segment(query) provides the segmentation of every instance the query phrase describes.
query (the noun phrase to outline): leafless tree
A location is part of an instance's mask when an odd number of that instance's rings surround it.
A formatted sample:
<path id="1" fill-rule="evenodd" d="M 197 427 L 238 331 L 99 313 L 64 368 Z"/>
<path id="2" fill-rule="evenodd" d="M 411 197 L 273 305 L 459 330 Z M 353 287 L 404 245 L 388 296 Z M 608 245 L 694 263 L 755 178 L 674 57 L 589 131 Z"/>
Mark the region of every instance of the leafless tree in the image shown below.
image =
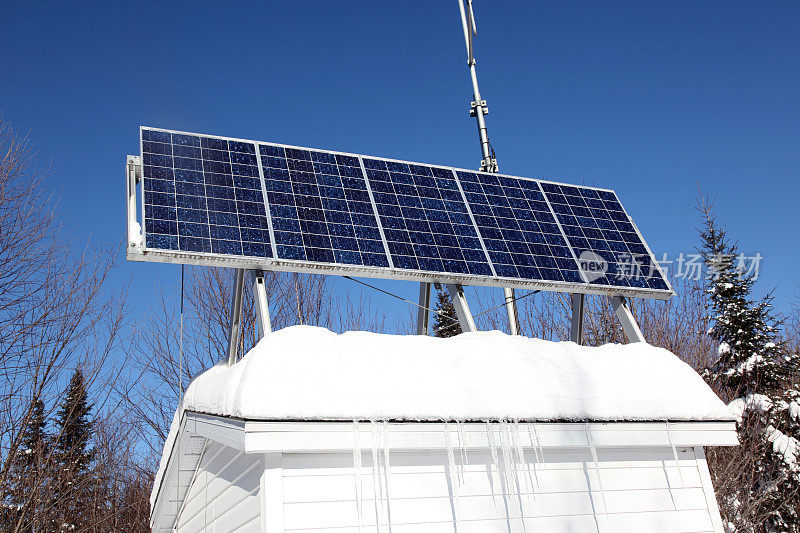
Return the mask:
<path id="1" fill-rule="evenodd" d="M 153 456 L 159 456 L 181 392 L 198 373 L 220 362 L 227 351 L 233 282 L 232 270 L 228 269 L 201 267 L 185 267 L 183 336 L 181 342 L 179 287 L 161 290 L 158 302 L 149 312 L 138 329 L 131 356 L 139 371 L 135 380 L 121 384 L 118 390 L 136 416 L 142 440 L 150 445 Z M 356 330 L 385 331 L 385 315 L 372 310 L 369 301 L 362 297 L 356 299 L 335 294 L 329 276 L 292 273 L 265 272 L 265 286 L 269 304 L 271 323 L 274 330 L 297 324 L 319 326 L 338 331 Z M 258 339 L 252 289 L 246 278 L 242 311 L 242 331 L 239 352 L 242 356 L 255 345 Z"/>
<path id="2" fill-rule="evenodd" d="M 14 513 L 4 515 L 4 531 L 44 531 L 47 508 L 52 507 L 51 481 L 57 460 L 50 445 L 34 450 L 22 448 L 22 437 L 31 420 L 33 403 L 39 399 L 49 409 L 43 414 L 48 419 L 57 405 L 68 375 L 75 367 L 80 367 L 94 396 L 97 412 L 103 411 L 120 372 L 110 371 L 109 359 L 118 348 L 125 323 L 126 292 L 123 288 L 115 293 L 107 288 L 116 255 L 115 247 L 82 245 L 60 226 L 54 200 L 47 192 L 48 168 L 39 166 L 36 152 L 26 137 L 18 135 L 9 123 L 0 117 L 0 377 L 0 490 L 5 510 L 13 509 Z M 14 475 L 21 456 L 35 454 L 25 476 Z"/>

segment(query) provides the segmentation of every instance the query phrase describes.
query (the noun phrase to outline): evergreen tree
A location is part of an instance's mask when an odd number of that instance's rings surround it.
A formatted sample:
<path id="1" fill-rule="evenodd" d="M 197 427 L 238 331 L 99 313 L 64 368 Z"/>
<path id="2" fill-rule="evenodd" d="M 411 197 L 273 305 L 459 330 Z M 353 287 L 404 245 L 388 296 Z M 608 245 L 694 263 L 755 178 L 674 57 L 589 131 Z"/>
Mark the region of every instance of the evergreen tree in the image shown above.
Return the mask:
<path id="1" fill-rule="evenodd" d="M 80 529 L 87 516 L 85 506 L 90 500 L 90 493 L 92 485 L 89 475 L 89 467 L 94 454 L 89 447 L 92 433 L 92 424 L 90 418 L 92 406 L 89 402 L 84 377 L 80 369 L 76 369 L 71 378 L 64 398 L 56 416 L 57 432 L 55 439 L 59 468 L 55 494 L 57 501 L 55 506 L 62 512 L 58 520 L 60 528 L 73 529 Z"/>
<path id="2" fill-rule="evenodd" d="M 44 404 L 39 398 L 32 402 L 29 412 L 29 417 L 25 429 L 23 433 L 22 442 L 21 458 L 24 464 L 30 465 L 41 459 L 48 437 L 46 430 L 47 423 L 44 412 Z"/>
<path id="3" fill-rule="evenodd" d="M 704 379 L 735 399 L 728 405 L 738 418 L 738 427 L 743 445 L 753 439 L 755 481 L 738 487 L 744 493 L 728 495 L 733 503 L 732 508 L 744 507 L 741 502 L 758 502 L 747 517 L 741 516 L 727 517 L 742 531 L 754 530 L 753 517 L 764 517 L 767 531 L 800 531 L 800 470 L 798 460 L 800 432 L 800 396 L 797 391 L 798 354 L 789 353 L 779 339 L 779 323 L 772 314 L 772 296 L 768 295 L 758 300 L 753 300 L 754 273 L 748 274 L 740 258 L 737 245 L 729 240 L 724 227 L 720 227 L 708 201 L 699 206 L 704 219 L 704 226 L 700 233 L 702 244 L 701 252 L 709 272 L 709 308 L 712 325 L 709 333 L 717 344 L 718 360 L 704 372 Z M 756 437 L 751 434 L 755 427 Z"/>
<path id="4" fill-rule="evenodd" d="M 11 475 L 7 486 L 3 492 L 3 512 L 0 521 L 4 530 L 13 530 L 21 524 L 30 525 L 24 530 L 35 529 L 34 525 L 42 522 L 37 516 L 41 509 L 43 491 L 47 482 L 44 461 L 48 439 L 44 409 L 44 404 L 40 399 L 32 401 L 21 423 L 22 427 L 19 444 L 16 448 L 14 459 L 11 465 Z"/>
<path id="5" fill-rule="evenodd" d="M 449 295 L 444 289 L 437 287 L 437 301 L 435 309 L 436 312 L 434 322 L 434 335 L 443 338 L 451 337 L 463 333 L 452 301 Z"/>
<path id="6" fill-rule="evenodd" d="M 91 427 L 90 414 L 92 406 L 88 401 L 88 393 L 85 387 L 84 377 L 80 369 L 76 369 L 71 378 L 66 395 L 58 411 L 56 420 L 58 431 L 56 438 L 56 444 L 62 460 L 74 473 L 84 470 L 92 459 L 92 451 L 88 448 L 91 435 Z"/>

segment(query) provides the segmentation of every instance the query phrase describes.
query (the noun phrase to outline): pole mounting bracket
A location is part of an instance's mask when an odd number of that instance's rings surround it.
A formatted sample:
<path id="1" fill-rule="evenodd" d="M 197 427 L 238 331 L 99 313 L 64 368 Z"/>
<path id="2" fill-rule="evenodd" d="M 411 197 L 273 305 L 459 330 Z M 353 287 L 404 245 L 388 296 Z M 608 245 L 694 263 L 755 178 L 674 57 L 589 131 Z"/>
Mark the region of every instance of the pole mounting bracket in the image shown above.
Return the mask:
<path id="1" fill-rule="evenodd" d="M 477 109 L 480 106 L 483 110 L 483 114 L 484 116 L 489 114 L 488 106 L 486 100 L 481 100 L 479 101 L 472 101 L 470 105 L 470 117 L 476 117 Z"/>
<path id="2" fill-rule="evenodd" d="M 497 173 L 499 170 L 498 164 L 496 158 L 488 157 L 481 161 L 480 172 Z"/>

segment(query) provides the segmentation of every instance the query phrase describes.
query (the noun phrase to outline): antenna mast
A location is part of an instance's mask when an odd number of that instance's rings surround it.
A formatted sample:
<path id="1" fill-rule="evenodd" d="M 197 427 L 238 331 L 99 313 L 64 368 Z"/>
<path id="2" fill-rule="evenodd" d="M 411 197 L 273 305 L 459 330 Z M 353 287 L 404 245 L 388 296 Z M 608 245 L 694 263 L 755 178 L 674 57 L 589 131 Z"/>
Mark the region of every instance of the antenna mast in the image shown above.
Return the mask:
<path id="1" fill-rule="evenodd" d="M 473 39 L 477 32 L 472 5 L 472 0 L 466 0 L 466 10 L 464 4 L 465 0 L 458 0 L 468 58 L 468 64 L 473 90 L 473 98 L 470 109 L 470 116 L 476 118 L 482 154 L 482 158 L 479 171 L 493 173 L 500 172 L 494 152 L 489 141 L 485 117 L 488 113 L 488 107 L 486 101 L 481 98 L 477 79 L 476 66 L 473 50 Z M 512 335 L 519 335 L 519 324 L 514 290 L 510 288 L 504 288 L 505 301 L 509 320 L 509 329 Z"/>

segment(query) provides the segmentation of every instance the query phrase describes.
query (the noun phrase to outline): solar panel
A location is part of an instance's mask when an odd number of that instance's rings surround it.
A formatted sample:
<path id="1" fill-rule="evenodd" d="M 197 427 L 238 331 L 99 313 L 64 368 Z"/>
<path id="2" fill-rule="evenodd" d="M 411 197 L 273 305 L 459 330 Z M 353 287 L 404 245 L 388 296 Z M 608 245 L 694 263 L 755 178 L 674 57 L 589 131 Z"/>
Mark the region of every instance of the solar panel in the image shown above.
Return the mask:
<path id="1" fill-rule="evenodd" d="M 368 158 L 363 160 L 394 266 L 398 268 L 436 272 L 442 272 L 489 276 L 493 273 L 453 173 L 450 169 Z"/>
<path id="2" fill-rule="evenodd" d="M 413 280 L 667 298 L 672 293 L 653 256 L 613 192 L 596 188 L 570 186 L 539 180 L 245 140 L 141 128 L 144 248 L 128 252 L 132 259 L 341 274 Z"/>
<path id="3" fill-rule="evenodd" d="M 142 129 L 144 208 L 146 246 L 153 248 L 242 256 L 272 257 L 269 231 L 254 144 L 221 139 Z"/>
<path id="4" fill-rule="evenodd" d="M 497 274 L 508 278 L 537 279 L 560 282 L 583 283 L 576 260 L 559 227 L 537 181 L 492 174 L 458 170 L 457 174 Z"/>
<path id="5" fill-rule="evenodd" d="M 359 159 L 355 157 L 325 152 L 261 144 L 260 150 L 278 257 L 292 260 L 383 267 L 389 266 L 383 242 Z"/>
<path id="6" fill-rule="evenodd" d="M 543 182 L 542 186 L 568 240 L 579 260 L 600 262 L 606 266 L 605 272 L 584 269 L 589 284 L 668 290 L 668 286 L 652 255 L 613 191 Z"/>

